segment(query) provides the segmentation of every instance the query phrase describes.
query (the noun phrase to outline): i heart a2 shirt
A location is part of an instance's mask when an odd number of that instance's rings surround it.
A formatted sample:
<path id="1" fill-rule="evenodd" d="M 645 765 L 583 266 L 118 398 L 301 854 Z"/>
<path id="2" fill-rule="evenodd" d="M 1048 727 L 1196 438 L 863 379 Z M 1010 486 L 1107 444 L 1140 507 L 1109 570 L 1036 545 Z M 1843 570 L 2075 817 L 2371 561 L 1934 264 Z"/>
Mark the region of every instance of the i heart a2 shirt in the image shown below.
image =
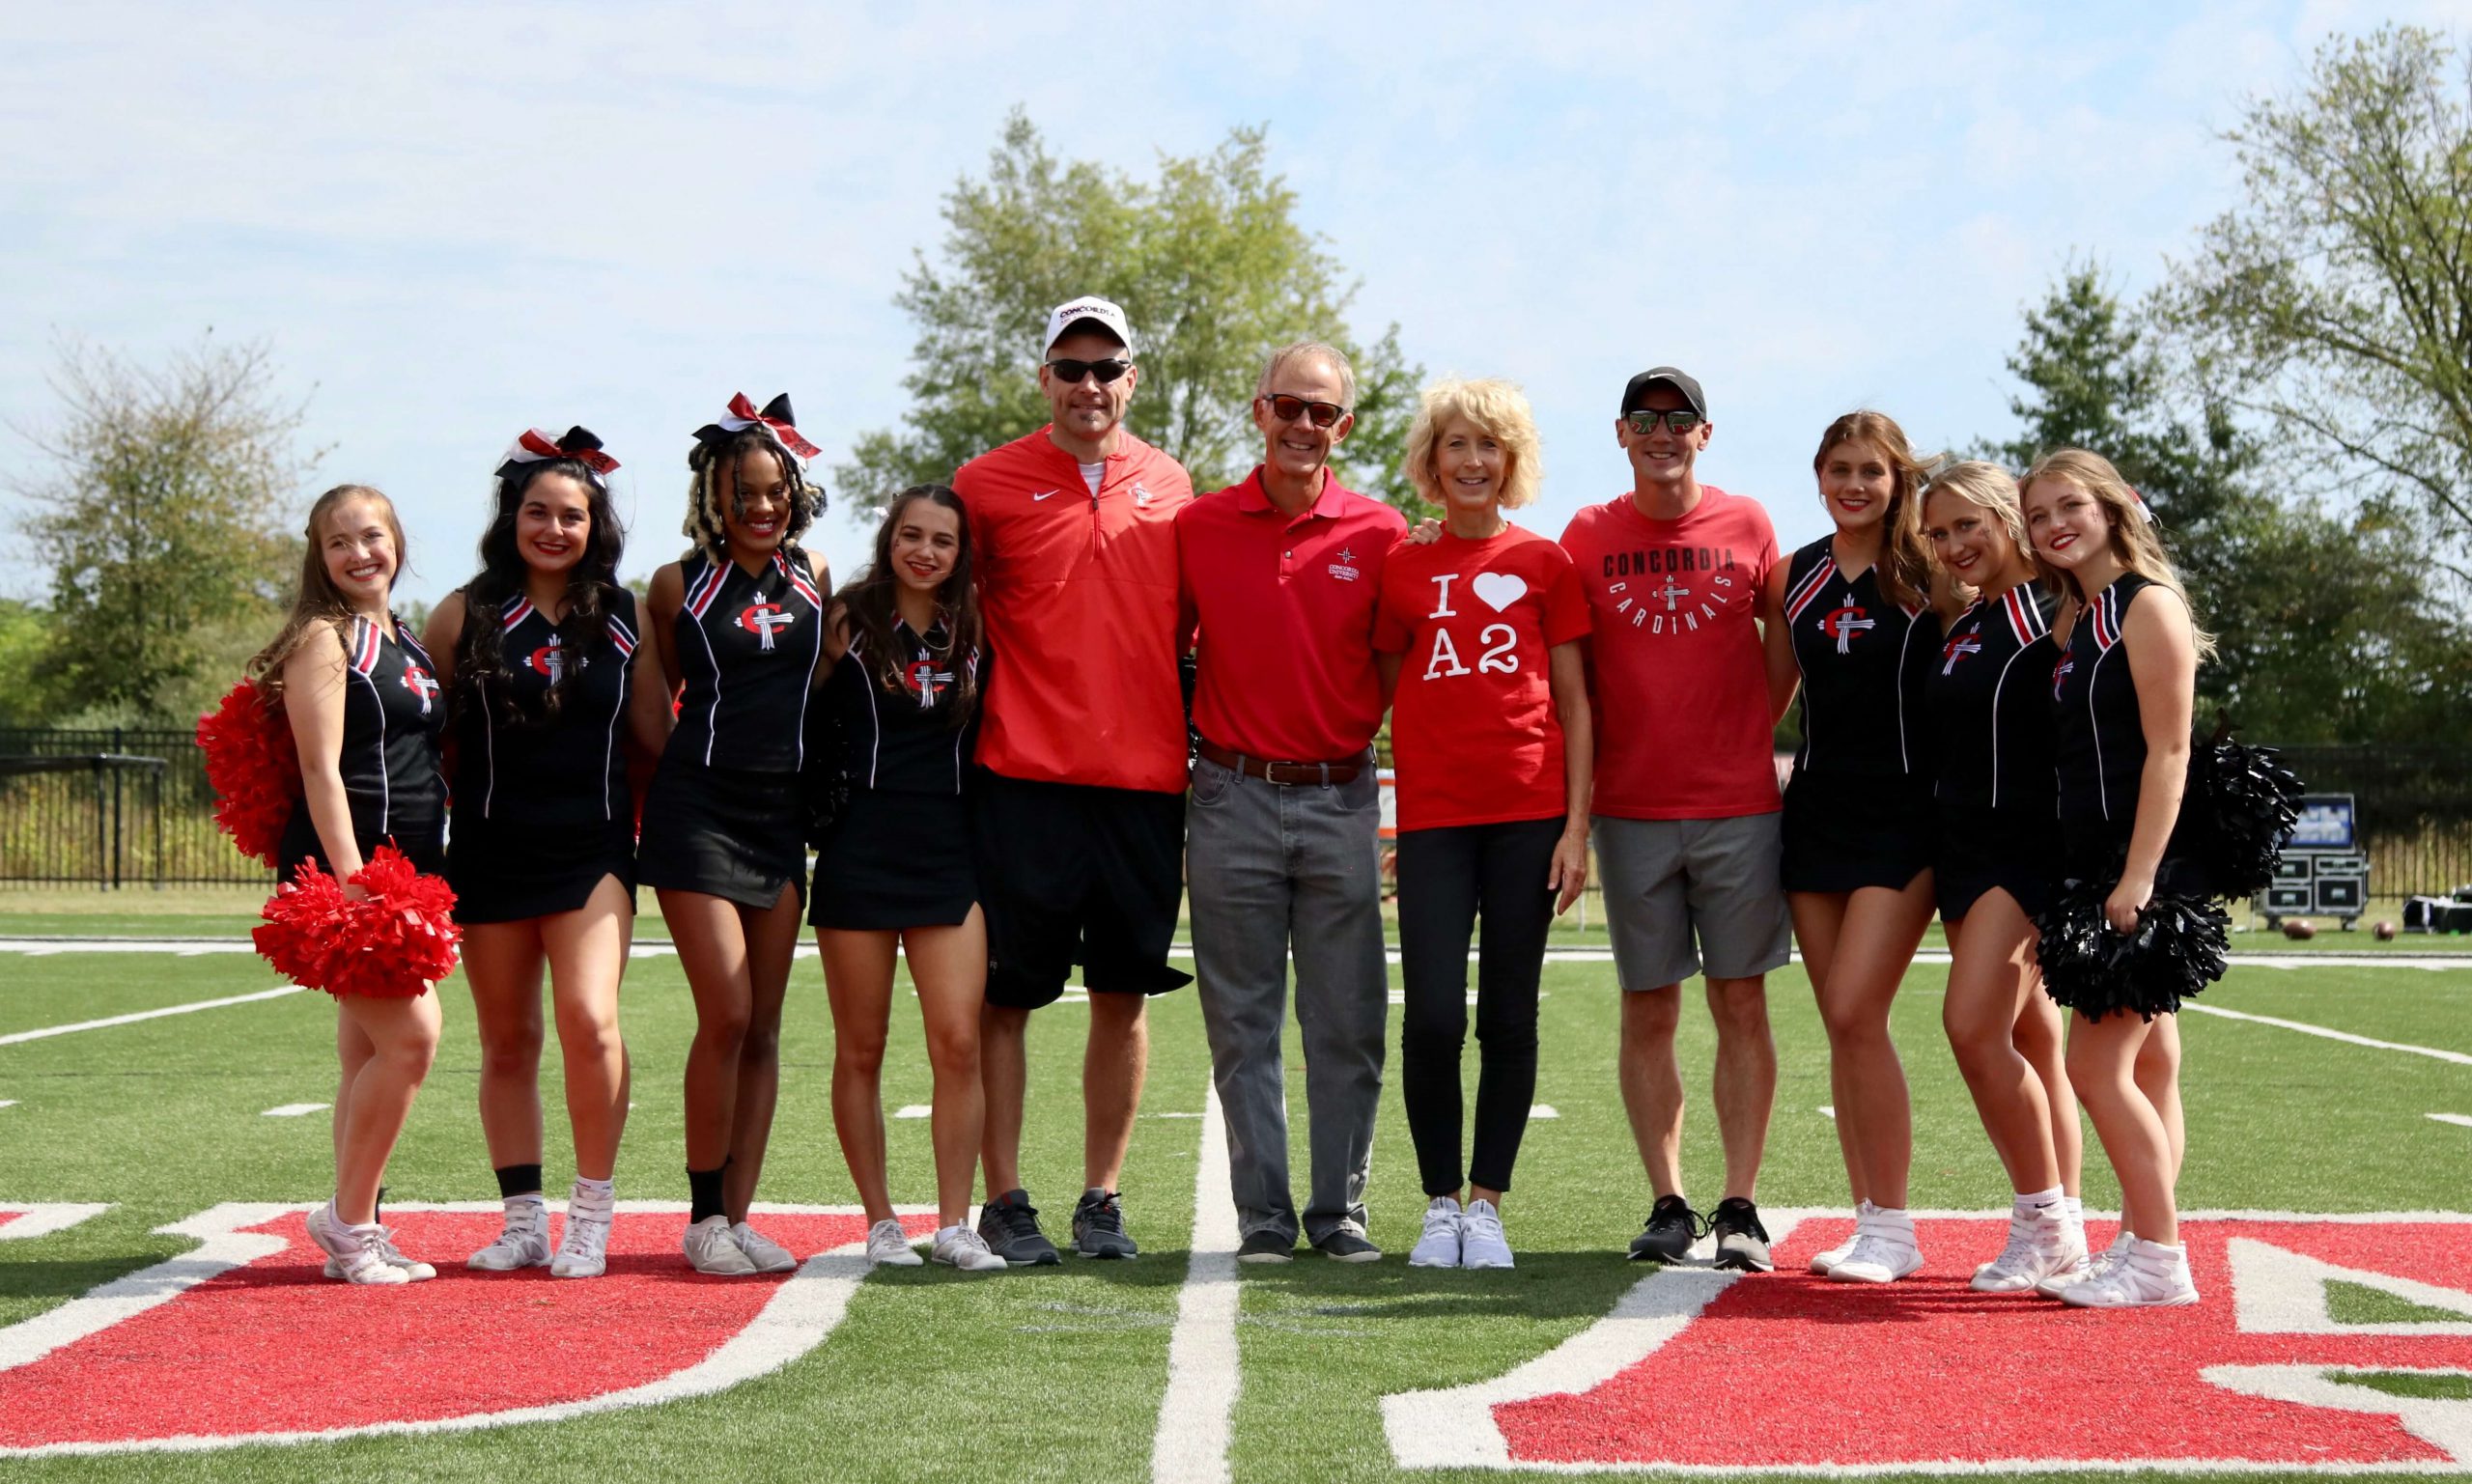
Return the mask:
<path id="1" fill-rule="evenodd" d="M 1549 539 L 1513 526 L 1490 540 L 1472 543 L 1446 532 L 1431 546 L 1404 543 L 1392 548 L 1385 564 L 1373 643 L 1376 651 L 1403 656 L 1391 721 L 1398 827 L 1407 830 L 1560 817 L 1565 811 L 1563 740 L 1551 696 L 1549 650 L 1588 633 L 1587 598 L 1566 551 Z"/>

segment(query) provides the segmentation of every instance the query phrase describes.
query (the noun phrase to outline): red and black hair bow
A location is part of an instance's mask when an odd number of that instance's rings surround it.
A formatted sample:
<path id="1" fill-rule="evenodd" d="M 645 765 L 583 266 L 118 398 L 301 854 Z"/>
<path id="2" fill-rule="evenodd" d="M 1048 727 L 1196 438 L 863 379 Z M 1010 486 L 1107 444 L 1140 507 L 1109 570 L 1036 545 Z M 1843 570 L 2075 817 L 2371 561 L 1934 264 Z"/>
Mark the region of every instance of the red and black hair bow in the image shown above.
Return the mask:
<path id="1" fill-rule="evenodd" d="M 802 436 L 794 425 L 794 416 L 787 393 L 777 395 L 759 411 L 743 392 L 732 397 L 725 416 L 697 430 L 694 435 L 699 444 L 716 444 L 750 427 L 760 427 L 802 466 L 820 453 L 820 449 Z"/>
<path id="2" fill-rule="evenodd" d="M 562 435 L 552 435 L 545 430 L 531 429 L 522 433 L 507 452 L 495 474 L 501 481 L 519 477 L 527 465 L 549 461 L 572 461 L 581 463 L 594 484 L 606 490 L 608 474 L 620 467 L 619 462 L 603 452 L 602 439 L 578 424 Z"/>

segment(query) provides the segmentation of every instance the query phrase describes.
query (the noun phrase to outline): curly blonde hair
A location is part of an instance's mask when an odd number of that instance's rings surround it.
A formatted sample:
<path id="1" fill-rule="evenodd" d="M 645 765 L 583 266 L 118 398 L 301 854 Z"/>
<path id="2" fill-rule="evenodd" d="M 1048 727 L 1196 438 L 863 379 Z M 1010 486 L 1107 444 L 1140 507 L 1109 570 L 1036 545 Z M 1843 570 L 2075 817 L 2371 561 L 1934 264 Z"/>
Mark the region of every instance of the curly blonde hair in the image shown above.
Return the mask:
<path id="1" fill-rule="evenodd" d="M 1503 510 L 1525 507 L 1536 498 L 1541 483 L 1541 444 L 1530 405 L 1517 384 L 1501 378 L 1446 378 L 1424 389 L 1408 435 L 1401 468 L 1422 498 L 1438 506 L 1447 504 L 1434 468 L 1435 450 L 1443 430 L 1455 417 L 1464 418 L 1496 439 L 1505 454 L 1505 471 L 1498 503 Z"/>

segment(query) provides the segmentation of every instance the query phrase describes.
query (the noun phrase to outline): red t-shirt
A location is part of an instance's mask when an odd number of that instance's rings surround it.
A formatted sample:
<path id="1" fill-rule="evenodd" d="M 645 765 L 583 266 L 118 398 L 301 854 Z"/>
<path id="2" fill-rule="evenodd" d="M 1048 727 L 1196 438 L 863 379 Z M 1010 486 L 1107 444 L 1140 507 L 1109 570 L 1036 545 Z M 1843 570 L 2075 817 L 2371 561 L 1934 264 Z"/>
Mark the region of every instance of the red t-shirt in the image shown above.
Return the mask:
<path id="1" fill-rule="evenodd" d="M 1699 505 L 1678 520 L 1651 520 L 1626 495 L 1579 511 L 1561 538 L 1587 593 L 1593 618 L 1589 672 L 1596 729 L 1594 813 L 1632 819 L 1709 819 L 1768 813 L 1780 809 L 1764 654 L 1756 620 L 1765 582 L 1780 554 L 1769 518 L 1758 503 L 1702 484 Z"/>
<path id="2" fill-rule="evenodd" d="M 1182 792 L 1188 785 L 1186 726 L 1177 659 L 1181 650 L 1175 518 L 1193 498 L 1186 471 L 1160 450 L 1123 433 L 1093 496 L 1074 460 L 1043 429 L 965 463 L 952 482 L 967 508 L 987 636 L 988 669 L 976 757 L 979 763 L 1007 777 L 1158 792 Z"/>
<path id="3" fill-rule="evenodd" d="M 1381 725 L 1382 704 L 1370 641 L 1385 555 L 1406 531 L 1405 518 L 1391 507 L 1342 488 L 1326 470 L 1322 491 L 1305 513 L 1290 519 L 1269 500 L 1258 466 L 1243 483 L 1194 500 L 1176 519 L 1179 561 L 1186 612 L 1199 630 L 1195 726 L 1204 739 L 1248 756 L 1271 761 L 1334 762 L 1362 754 Z"/>
<path id="4" fill-rule="evenodd" d="M 1384 570 L 1373 647 L 1404 656 L 1391 716 L 1398 826 L 1404 830 L 1560 817 L 1567 811 L 1562 731 L 1551 696 L 1549 649 L 1584 637 L 1591 628 L 1587 596 L 1569 556 L 1553 541 L 1515 526 L 1483 542 L 1470 542 L 1446 532 L 1431 546 L 1403 543 L 1392 549 Z"/>

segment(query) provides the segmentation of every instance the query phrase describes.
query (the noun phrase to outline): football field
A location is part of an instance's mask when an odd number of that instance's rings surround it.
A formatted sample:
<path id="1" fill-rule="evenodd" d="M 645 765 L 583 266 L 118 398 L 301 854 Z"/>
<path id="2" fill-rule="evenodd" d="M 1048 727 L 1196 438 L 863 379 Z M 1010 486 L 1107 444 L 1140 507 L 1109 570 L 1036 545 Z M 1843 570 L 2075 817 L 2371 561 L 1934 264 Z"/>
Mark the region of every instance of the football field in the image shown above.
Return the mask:
<path id="1" fill-rule="evenodd" d="M 1782 1077 L 1760 1195 L 1781 1261 L 1768 1276 L 1624 1262 L 1649 1200 L 1615 1090 L 1614 969 L 1595 949 L 1567 950 L 1546 967 L 1536 1109 L 1505 1212 L 1515 1272 L 1420 1272 L 1405 1266 L 1422 1207 L 1393 1075 L 1374 1157 L 1371 1231 L 1385 1261 L 1238 1268 L 1199 1016 L 1192 990 L 1153 1001 L 1151 1072 L 1122 1194 L 1140 1258 L 971 1277 L 936 1268 L 870 1273 L 850 1249 L 864 1234 L 827 1111 L 830 1032 L 812 949 L 798 963 L 783 1031 L 783 1088 L 757 1223 L 809 1261 L 788 1278 L 707 1279 L 684 1266 L 680 1074 L 694 1017 L 676 958 L 639 947 L 622 1007 L 635 1075 L 609 1275 L 589 1283 L 466 1272 L 462 1259 L 496 1229 L 496 1199 L 475 1110 L 477 1050 L 461 977 L 442 987 L 446 1040 L 390 1169 L 387 1219 L 440 1277 L 407 1289 L 356 1289 L 321 1280 L 298 1213 L 329 1192 L 334 1012 L 323 994 L 287 989 L 239 942 L 96 945 L 0 942 L 0 1479 L 508 1478 L 1472 1480 L 1530 1470 L 1770 1475 L 2202 1471 L 2230 1479 L 2334 1471 L 2432 1476 L 2472 1471 L 2472 960 L 2317 953 L 2243 961 L 2183 1019 L 2190 1158 L 2179 1190 L 2202 1303 L 2189 1310 L 2103 1314 L 1970 1293 L 1964 1279 L 2001 1246 L 2008 1190 L 1938 1030 L 1943 966 L 1917 964 L 1895 1012 L 1915 1103 L 1914 1203 L 1930 1266 L 1886 1290 L 1805 1277 L 1801 1261 L 1848 1228 L 1821 1030 L 1799 966 L 1770 980 Z M 1061 1239 L 1080 1175 L 1082 1010 L 1077 994 L 1035 1017 L 1025 1170 L 1052 1235 Z M 914 1006 L 898 1001 L 885 1088 L 895 1200 L 931 1202 L 926 1063 Z M 1696 1204 L 1713 1207 L 1720 1180 L 1706 1081 L 1713 1041 L 1696 983 L 1685 987 L 1686 1174 Z M 543 1067 L 551 1194 L 570 1178 L 554 1045 Z M 2108 1212 L 2117 1192 L 2090 1132 L 2086 1205 Z M 1303 1180 L 1303 1074 L 1290 1033 L 1291 1140 Z"/>

